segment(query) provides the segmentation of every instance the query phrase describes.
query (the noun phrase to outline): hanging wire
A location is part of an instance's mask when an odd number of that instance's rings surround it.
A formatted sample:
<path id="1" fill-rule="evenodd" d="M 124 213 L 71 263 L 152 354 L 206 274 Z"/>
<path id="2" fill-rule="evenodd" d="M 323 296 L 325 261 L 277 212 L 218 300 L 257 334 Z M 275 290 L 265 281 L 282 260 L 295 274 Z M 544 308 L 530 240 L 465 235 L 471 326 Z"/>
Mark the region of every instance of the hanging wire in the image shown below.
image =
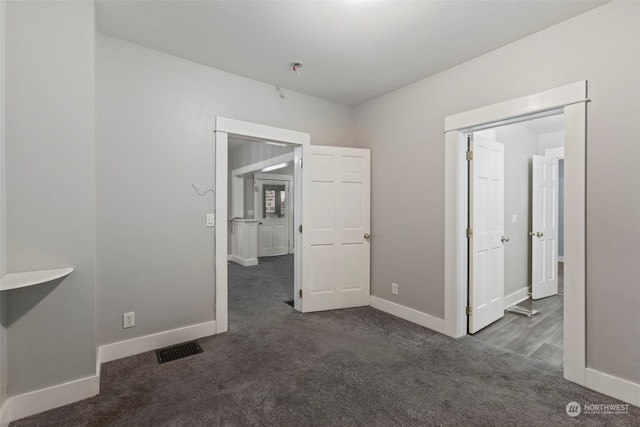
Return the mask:
<path id="1" fill-rule="evenodd" d="M 195 185 L 196 184 L 192 184 L 192 186 L 196 192 L 199 196 L 204 196 L 208 193 L 211 192 L 214 196 L 215 198 L 215 190 L 211 188 L 203 192 L 200 192 Z"/>

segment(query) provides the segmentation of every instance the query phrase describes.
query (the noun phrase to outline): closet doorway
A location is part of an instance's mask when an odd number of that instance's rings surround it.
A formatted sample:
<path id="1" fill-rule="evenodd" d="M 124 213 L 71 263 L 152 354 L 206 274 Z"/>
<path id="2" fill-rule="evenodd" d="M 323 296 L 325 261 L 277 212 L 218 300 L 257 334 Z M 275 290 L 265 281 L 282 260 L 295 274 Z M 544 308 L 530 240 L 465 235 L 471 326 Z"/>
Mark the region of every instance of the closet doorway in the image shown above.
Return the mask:
<path id="1" fill-rule="evenodd" d="M 468 331 L 477 338 L 501 348 L 558 366 L 563 364 L 563 193 L 564 124 L 562 113 L 472 132 L 468 135 L 470 151 L 474 154 L 469 157 L 469 229 L 474 231 L 469 239 L 469 302 L 473 315 L 469 317 Z"/>
<path id="2" fill-rule="evenodd" d="M 467 148 L 464 134 L 520 120 L 522 117 L 535 114 L 544 115 L 554 110 L 564 112 L 565 150 L 567 156 L 565 174 L 565 218 L 571 218 L 571 222 L 565 223 L 565 239 L 564 346 L 563 378 L 584 386 L 590 371 L 586 366 L 586 237 L 586 173 L 587 105 L 588 101 L 587 81 L 580 81 L 566 85 L 445 117 L 445 287 L 444 328 L 449 336 L 460 337 L 467 333 L 467 305 L 468 281 L 467 266 L 468 260 L 466 230 L 468 219 L 467 180 L 468 167 L 464 159 Z"/>

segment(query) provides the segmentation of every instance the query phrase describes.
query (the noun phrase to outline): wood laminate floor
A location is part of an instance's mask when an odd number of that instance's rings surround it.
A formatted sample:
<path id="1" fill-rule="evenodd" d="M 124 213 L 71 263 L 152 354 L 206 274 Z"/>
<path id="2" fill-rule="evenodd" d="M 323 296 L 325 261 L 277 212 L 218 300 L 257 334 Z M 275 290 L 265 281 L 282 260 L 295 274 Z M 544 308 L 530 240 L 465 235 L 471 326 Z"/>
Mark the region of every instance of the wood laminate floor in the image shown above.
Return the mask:
<path id="1" fill-rule="evenodd" d="M 558 274 L 559 284 L 559 294 L 554 296 L 534 301 L 529 299 L 517 305 L 538 310 L 539 314 L 531 318 L 512 313 L 506 312 L 503 318 L 499 320 L 473 335 L 474 338 L 511 352 L 534 358 L 555 366 L 562 366 L 563 360 L 563 300 L 564 296 L 563 275 L 563 263 L 559 263 Z"/>

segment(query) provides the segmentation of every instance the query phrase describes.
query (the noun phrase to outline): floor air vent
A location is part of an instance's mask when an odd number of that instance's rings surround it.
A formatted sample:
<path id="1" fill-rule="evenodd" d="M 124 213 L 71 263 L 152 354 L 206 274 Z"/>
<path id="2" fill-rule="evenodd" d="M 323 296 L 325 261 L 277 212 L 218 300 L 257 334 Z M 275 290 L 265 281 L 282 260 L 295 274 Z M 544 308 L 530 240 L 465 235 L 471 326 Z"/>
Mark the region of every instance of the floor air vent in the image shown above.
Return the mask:
<path id="1" fill-rule="evenodd" d="M 156 349 L 156 354 L 159 364 L 162 364 L 171 361 L 194 355 L 203 352 L 203 350 L 197 342 L 198 341 L 194 341 L 185 343 L 157 350 Z"/>

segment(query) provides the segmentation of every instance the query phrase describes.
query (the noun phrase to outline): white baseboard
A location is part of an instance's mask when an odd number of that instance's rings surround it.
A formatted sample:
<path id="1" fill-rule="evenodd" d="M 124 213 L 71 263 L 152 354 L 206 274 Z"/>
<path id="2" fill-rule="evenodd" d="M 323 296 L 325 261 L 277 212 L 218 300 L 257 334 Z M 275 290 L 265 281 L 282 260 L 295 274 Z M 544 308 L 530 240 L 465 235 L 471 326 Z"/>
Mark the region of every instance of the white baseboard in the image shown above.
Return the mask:
<path id="1" fill-rule="evenodd" d="M 246 267 L 247 266 L 253 266 L 258 265 L 258 260 L 257 258 L 247 259 L 242 258 L 235 255 L 230 255 L 229 258 L 230 260 L 239 264 Z"/>
<path id="2" fill-rule="evenodd" d="M 504 308 L 506 308 L 519 303 L 529 298 L 528 291 L 529 293 L 529 287 L 524 287 L 515 292 L 508 295 L 503 298 Z"/>
<path id="3" fill-rule="evenodd" d="M 636 406 L 640 407 L 640 384 L 621 379 L 608 374 L 603 373 L 590 368 L 585 368 L 585 387 L 586 387 Z M 607 403 L 605 402 L 588 402 L 591 403 Z"/>
<path id="4" fill-rule="evenodd" d="M 5 400 L 0 407 L 0 427 L 8 427 L 11 420 L 9 415 L 9 410 L 8 399 L 5 399 Z"/>
<path id="5" fill-rule="evenodd" d="M 30 392 L 10 397 L 5 402 L 3 406 L 2 420 L 3 426 L 5 421 L 13 421 L 66 405 L 97 395 L 100 389 L 100 379 L 98 375 L 94 375 L 88 377 Z"/>
<path id="6" fill-rule="evenodd" d="M 72 403 L 97 395 L 100 391 L 100 365 L 103 363 L 186 341 L 216 334 L 216 321 L 211 321 L 194 325 L 100 346 L 98 350 L 95 375 L 31 392 L 9 397 L 0 408 L 0 427 L 8 426 L 9 422 Z"/>
<path id="7" fill-rule="evenodd" d="M 145 352 L 199 338 L 216 334 L 216 321 L 210 321 L 198 324 L 144 336 L 100 346 L 99 352 L 100 364 Z"/>
<path id="8" fill-rule="evenodd" d="M 439 318 L 399 304 L 380 298 L 371 295 L 370 300 L 370 305 L 374 308 L 403 319 L 443 334 L 446 334 L 446 327 L 444 319 Z"/>

